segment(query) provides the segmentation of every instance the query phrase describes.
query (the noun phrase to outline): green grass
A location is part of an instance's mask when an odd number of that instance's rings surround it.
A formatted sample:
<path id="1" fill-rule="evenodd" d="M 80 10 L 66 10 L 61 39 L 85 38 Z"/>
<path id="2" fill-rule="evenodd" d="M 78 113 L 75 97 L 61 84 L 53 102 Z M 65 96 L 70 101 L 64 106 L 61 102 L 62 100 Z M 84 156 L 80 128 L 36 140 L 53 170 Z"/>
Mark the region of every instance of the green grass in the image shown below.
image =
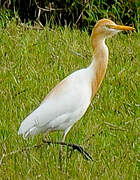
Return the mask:
<path id="1" fill-rule="evenodd" d="M 63 171 L 60 171 L 60 167 L 58 155 L 59 149 L 59 145 L 44 146 L 40 148 L 35 148 L 29 151 L 22 153 L 18 153 L 4 158 L 0 167 L 0 179 L 80 179 L 84 180 L 93 179 L 140 179 L 140 82 L 140 50 L 140 34 L 135 33 L 125 34 L 121 34 L 106 41 L 110 50 L 109 63 L 106 76 L 97 94 L 85 115 L 71 130 L 66 138 L 66 142 L 70 142 L 80 144 L 93 156 L 94 161 L 87 161 L 77 152 L 73 152 L 71 158 L 67 158 L 67 148 L 64 148 Z M 91 61 L 92 53 L 90 38 L 87 32 L 81 32 L 78 30 L 71 30 L 68 28 L 63 29 L 58 27 L 51 31 L 47 26 L 44 30 L 38 31 L 24 28 L 16 26 L 14 22 L 10 22 L 5 29 L 0 29 L 0 112 L 1 116 L 0 121 L 0 158 L 5 154 L 15 150 L 41 143 L 43 135 L 39 135 L 32 139 L 24 140 L 16 134 L 22 120 L 40 104 L 46 94 L 59 82 L 65 77 L 74 71 L 89 65 Z M 48 138 L 54 140 L 61 140 L 61 132 L 56 132 L 48 134 Z M 76 51 L 86 58 L 76 55 L 73 51 Z M 92 133 L 94 136 L 86 140 Z"/>

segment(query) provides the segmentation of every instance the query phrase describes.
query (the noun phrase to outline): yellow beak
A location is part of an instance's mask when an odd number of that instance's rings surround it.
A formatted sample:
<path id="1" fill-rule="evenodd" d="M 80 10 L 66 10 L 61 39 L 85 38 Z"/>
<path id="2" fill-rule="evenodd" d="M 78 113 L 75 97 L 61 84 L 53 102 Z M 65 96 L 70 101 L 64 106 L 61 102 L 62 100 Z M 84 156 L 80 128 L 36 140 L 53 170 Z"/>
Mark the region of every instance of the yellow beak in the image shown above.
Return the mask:
<path id="1" fill-rule="evenodd" d="M 111 28 L 118 30 L 126 31 L 129 30 L 130 31 L 131 30 L 135 30 L 135 28 L 133 27 L 120 25 L 111 25 Z"/>

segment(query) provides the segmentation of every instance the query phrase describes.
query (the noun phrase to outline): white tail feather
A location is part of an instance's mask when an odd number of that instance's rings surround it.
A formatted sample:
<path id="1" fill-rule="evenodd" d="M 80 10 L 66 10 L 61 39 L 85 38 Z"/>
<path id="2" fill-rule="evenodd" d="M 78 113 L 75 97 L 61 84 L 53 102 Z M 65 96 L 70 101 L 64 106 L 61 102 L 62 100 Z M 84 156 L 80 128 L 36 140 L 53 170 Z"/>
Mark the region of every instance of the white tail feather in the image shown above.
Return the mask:
<path id="1" fill-rule="evenodd" d="M 36 122 L 31 116 L 30 114 L 26 119 L 25 118 L 23 122 L 22 122 L 18 131 L 18 135 L 22 135 L 24 139 L 28 137 L 29 136 L 33 136 L 39 133 L 40 133 L 40 129 L 41 128 L 37 127 Z"/>

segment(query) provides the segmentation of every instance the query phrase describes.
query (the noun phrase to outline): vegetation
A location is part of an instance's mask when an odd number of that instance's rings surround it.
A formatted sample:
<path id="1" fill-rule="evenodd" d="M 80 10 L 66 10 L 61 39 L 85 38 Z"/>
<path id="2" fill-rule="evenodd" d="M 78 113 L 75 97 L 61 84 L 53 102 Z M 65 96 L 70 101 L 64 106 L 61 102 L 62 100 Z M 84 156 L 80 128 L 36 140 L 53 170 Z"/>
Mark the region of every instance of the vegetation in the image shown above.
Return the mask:
<path id="1" fill-rule="evenodd" d="M 140 14 L 140 1 L 138 0 L 129 0 L 125 1 L 121 0 L 111 0 L 113 1 L 107 0 L 65 0 L 67 1 L 61 0 L 55 0 L 57 1 L 49 0 L 32 0 L 28 1 L 18 0 L 11 1 L 3 0 L 0 2 L 1 8 L 2 6 L 4 11 L 6 9 L 10 9 L 12 14 L 11 13 L 12 17 L 16 11 L 17 12 L 22 22 L 27 22 L 31 21 L 34 25 L 35 21 L 39 21 L 44 25 L 48 24 L 51 26 L 54 24 L 64 26 L 77 27 L 81 29 L 87 29 L 91 32 L 92 27 L 96 22 L 98 20 L 102 18 L 109 18 L 116 22 L 122 23 L 125 24 L 133 24 L 137 30 L 139 30 Z"/>
<path id="2" fill-rule="evenodd" d="M 139 84 L 140 75 L 139 71 L 140 63 L 139 59 L 140 55 L 140 44 L 139 42 L 140 34 L 136 33 L 125 34 L 121 34 L 110 39 L 107 42 L 110 52 L 109 63 L 107 73 L 101 87 L 84 117 L 72 128 L 65 141 L 80 144 L 93 156 L 93 161 L 86 161 L 79 153 L 74 151 L 69 159 L 68 157 L 69 149 L 63 148 L 63 171 L 60 170 L 60 165 L 58 156 L 59 146 L 57 145 L 43 146 L 39 148 L 33 148 L 25 152 L 15 153 L 4 158 L 0 163 L 0 179 L 113 179 L 140 179 L 140 109 L 140 82 Z M 52 29 L 46 27 L 42 30 L 33 30 L 30 26 L 27 28 L 16 25 L 15 21 L 10 21 L 5 28 L 0 30 L 0 112 L 1 116 L 0 121 L 0 160 L 4 154 L 26 147 L 34 146 L 36 144 L 40 144 L 42 140 L 42 135 L 39 135 L 32 139 L 25 140 L 18 136 L 17 133 L 21 121 L 40 104 L 44 97 L 55 85 L 72 72 L 78 69 L 88 66 L 91 62 L 92 52 L 90 38 L 87 32 L 76 30 L 72 30 L 67 27 L 63 28 L 59 27 Z M 61 132 L 57 132 L 48 134 L 48 139 L 57 140 L 61 140 Z"/>

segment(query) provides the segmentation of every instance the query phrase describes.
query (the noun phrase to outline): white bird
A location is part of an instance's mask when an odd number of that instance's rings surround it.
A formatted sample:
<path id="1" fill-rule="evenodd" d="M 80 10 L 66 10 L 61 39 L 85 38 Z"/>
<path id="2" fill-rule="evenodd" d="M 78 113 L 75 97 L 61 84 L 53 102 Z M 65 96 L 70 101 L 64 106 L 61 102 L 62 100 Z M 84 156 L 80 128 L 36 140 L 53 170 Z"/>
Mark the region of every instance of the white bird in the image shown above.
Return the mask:
<path id="1" fill-rule="evenodd" d="M 40 106 L 24 119 L 19 129 L 18 134 L 20 134 L 25 138 L 29 136 L 33 136 L 41 132 L 47 133 L 53 131 L 60 130 L 64 131 L 62 142 L 64 142 L 67 134 L 71 128 L 85 113 L 102 82 L 103 79 L 106 72 L 108 61 L 108 49 L 105 43 L 105 39 L 121 31 L 130 30 L 134 30 L 133 27 L 117 25 L 112 21 L 108 19 L 100 19 L 97 23 L 93 29 L 91 37 L 92 41 L 93 54 L 92 63 L 88 67 L 74 72 L 67 77 L 63 80 L 48 94 L 40 105 Z"/>

